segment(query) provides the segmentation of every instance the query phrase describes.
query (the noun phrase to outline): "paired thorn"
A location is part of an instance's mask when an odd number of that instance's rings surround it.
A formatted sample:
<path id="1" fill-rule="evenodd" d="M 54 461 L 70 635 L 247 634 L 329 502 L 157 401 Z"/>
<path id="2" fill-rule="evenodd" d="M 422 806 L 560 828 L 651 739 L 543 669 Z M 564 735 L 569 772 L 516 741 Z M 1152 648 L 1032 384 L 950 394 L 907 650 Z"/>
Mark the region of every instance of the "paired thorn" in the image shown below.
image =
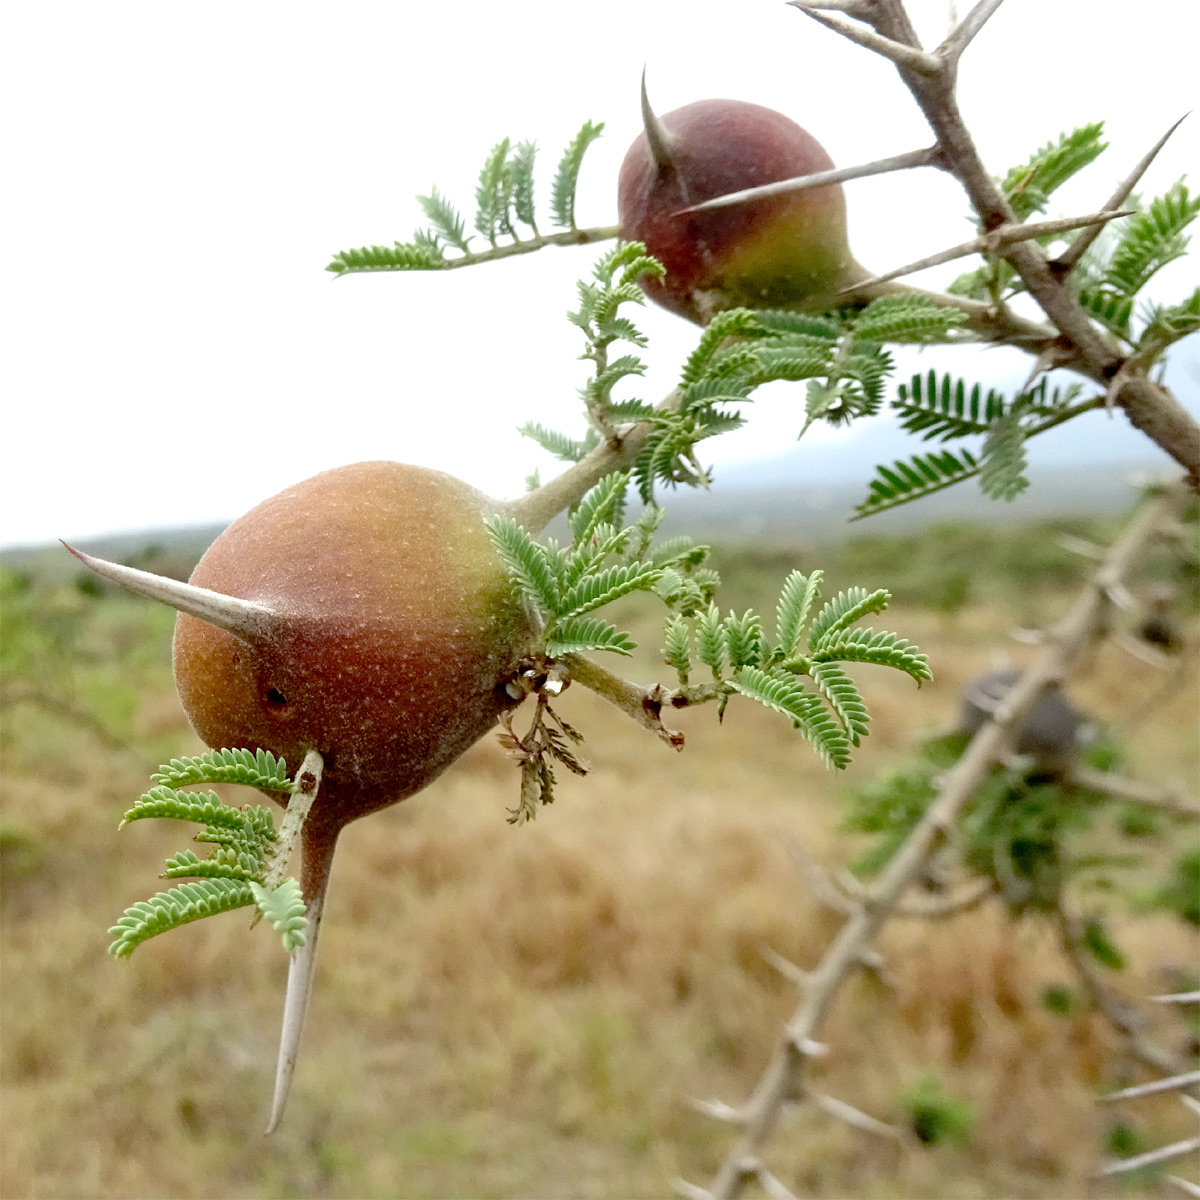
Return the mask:
<path id="1" fill-rule="evenodd" d="M 1133 210 L 1100 211 L 1081 217 L 1002 225 L 976 238 L 902 267 L 868 279 L 842 290 L 839 295 L 893 280 L 919 271 L 977 253 L 996 254 L 1009 245 L 1045 236 L 1081 228 L 1099 227 L 1116 218 L 1131 215 Z"/>
<path id="2" fill-rule="evenodd" d="M 881 34 L 871 26 L 871 13 L 869 8 L 854 0 L 843 3 L 804 3 L 799 0 L 788 0 L 791 6 L 851 41 L 888 59 L 900 67 L 927 77 L 935 77 L 953 70 L 966 48 L 1000 6 L 1004 0 L 980 0 L 962 21 L 958 23 L 934 52 L 927 52 L 919 47 L 898 42 Z M 864 25 L 855 25 L 839 17 L 830 16 L 821 11 L 830 9 L 846 13 L 868 23 Z"/>
<path id="3" fill-rule="evenodd" d="M 64 541 L 63 545 L 93 572 L 137 594 L 165 603 L 174 608 L 227 631 L 249 642 L 261 642 L 270 635 L 275 616 L 274 611 L 266 606 L 91 556 L 71 546 Z"/>
<path id="4" fill-rule="evenodd" d="M 789 0 L 789 4 L 824 26 L 840 34 L 852 42 L 887 58 L 903 69 L 907 69 L 924 76 L 933 77 L 941 73 L 944 64 L 940 58 L 923 50 L 894 41 L 867 27 L 855 25 L 841 18 L 827 15 L 814 7 L 799 0 Z"/>
<path id="5" fill-rule="evenodd" d="M 941 149 L 936 145 L 925 149 L 907 152 L 854 167 L 833 169 L 780 181 L 719 196 L 677 211 L 673 216 L 680 216 L 727 207 L 866 177 L 902 170 L 939 164 Z"/>

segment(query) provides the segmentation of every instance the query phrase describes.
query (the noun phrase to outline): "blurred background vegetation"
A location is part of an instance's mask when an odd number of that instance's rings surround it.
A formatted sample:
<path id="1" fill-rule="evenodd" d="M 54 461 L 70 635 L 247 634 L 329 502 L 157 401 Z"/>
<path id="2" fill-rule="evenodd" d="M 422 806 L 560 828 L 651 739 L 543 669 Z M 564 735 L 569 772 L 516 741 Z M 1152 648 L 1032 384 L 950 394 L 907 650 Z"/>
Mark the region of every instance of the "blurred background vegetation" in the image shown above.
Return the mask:
<path id="1" fill-rule="evenodd" d="M 12 1197 L 666 1196 L 673 1177 L 708 1178 L 723 1157 L 729 1134 L 688 1107 L 689 1096 L 740 1102 L 756 1081 L 796 996 L 763 951 L 813 965 L 841 921 L 810 892 L 798 850 L 835 869 L 870 852 L 871 838 L 846 827 L 872 782 L 914 761 L 921 738 L 952 727 L 963 683 L 1004 660 L 1020 665 L 1033 651 L 1011 640 L 1013 626 L 1044 626 L 1064 610 L 1087 565 L 1057 542 L 1062 532 L 1106 542 L 1120 522 L 1116 516 L 1007 525 L 968 521 L 883 531 L 869 523 L 823 545 L 804 545 L 775 532 L 714 544 L 722 608 L 769 607 L 788 569 L 824 569 L 831 587 L 888 585 L 896 596 L 888 624 L 928 652 L 937 678 L 921 691 L 889 672 L 857 672 L 873 714 L 872 733 L 849 772 L 834 778 L 777 716 L 733 701 L 720 728 L 709 709 L 678 714 L 689 744 L 678 757 L 578 687 L 563 695 L 562 714 L 585 734 L 590 776 L 562 779 L 554 807 L 517 829 L 503 819 L 517 798 L 517 774 L 494 739 L 486 739 L 424 794 L 346 830 L 327 915 L 313 1008 L 288 1116 L 274 1140 L 263 1140 L 286 963 L 274 938 L 232 913 L 150 942 L 125 963 L 106 955 L 107 929 L 126 906 L 152 891 L 163 860 L 191 834 L 142 822 L 116 836 L 117 823 L 162 760 L 199 750 L 176 701 L 169 665 L 173 614 L 77 572 L 63 550 L 9 554 L 0 573 L 2 762 L 3 1118 L 0 1194 Z M 1119 1036 L 1083 1002 L 1048 929 L 992 903 L 940 922 L 894 921 L 881 941 L 891 978 L 863 975 L 844 989 L 825 1031 L 831 1053 L 816 1066 L 820 1087 L 904 1131 L 901 1140 L 880 1139 L 805 1108 L 772 1144 L 772 1169 L 798 1193 L 817 1196 L 946 1197 L 1117 1195 L 1131 1186 L 1086 1181 L 1105 1153 L 1133 1153 L 1187 1134 L 1189 1120 L 1173 1096 L 1098 1107 L 1095 1095 L 1141 1078 Z M 1195 984 L 1195 910 L 1163 899 L 1165 873 L 1197 831 L 1132 816 L 1089 831 L 1093 850 L 1139 853 L 1104 900 L 1106 927 L 1125 965 L 1108 971 L 1114 989 L 1132 999 Z M 1147 783 L 1194 785 L 1200 771 L 1195 675 L 1120 740 L 1125 773 Z M 1074 702 L 1111 728 L 1161 681 L 1162 672 L 1107 642 L 1068 689 Z M 207 539 L 129 543 L 123 561 L 184 578 Z M 1195 568 L 1160 554 L 1149 559 L 1137 586 L 1169 582 L 1183 598 L 1182 624 L 1196 638 Z M 1189 1013 L 1156 1013 L 1158 1040 L 1186 1056 L 1197 1048 Z M 645 647 L 657 645 L 659 614 L 633 602 L 625 614 Z M 668 675 L 647 648 L 627 673 L 647 682 Z M 1157 1195 L 1162 1182 L 1143 1176 L 1133 1186 Z"/>

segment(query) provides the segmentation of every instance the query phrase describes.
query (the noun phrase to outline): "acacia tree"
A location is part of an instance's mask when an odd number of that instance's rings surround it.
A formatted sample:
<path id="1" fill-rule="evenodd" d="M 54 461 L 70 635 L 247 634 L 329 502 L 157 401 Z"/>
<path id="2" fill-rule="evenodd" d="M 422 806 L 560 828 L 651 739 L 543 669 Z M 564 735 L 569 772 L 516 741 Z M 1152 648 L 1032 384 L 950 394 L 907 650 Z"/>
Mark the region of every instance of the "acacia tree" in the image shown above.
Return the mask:
<path id="1" fill-rule="evenodd" d="M 934 51 L 921 48 L 901 0 L 842 0 L 795 8 L 894 64 L 934 131 L 934 145 L 886 161 L 811 174 L 690 204 L 690 213 L 757 204 L 880 172 L 935 165 L 960 181 L 979 227 L 977 238 L 880 276 L 854 279 L 815 311 L 714 306 L 670 394 L 654 404 L 625 395 L 644 368 L 645 339 L 628 315 L 664 267 L 637 241 L 603 252 L 572 313 L 593 371 L 581 391 L 583 430 L 574 434 L 527 424 L 523 431 L 569 466 L 560 475 L 495 510 L 487 524 L 493 545 L 538 633 L 509 686 L 512 699 L 531 701 L 527 724 L 506 713 L 501 737 L 519 764 L 519 799 L 509 818 L 525 821 L 553 797 L 555 767 L 584 771 L 574 749 L 581 736 L 555 713 L 552 700 L 572 681 L 599 693 L 675 750 L 684 742 L 667 720 L 671 709 L 744 697 L 782 714 L 834 770 L 845 766 L 868 729 L 868 706 L 844 664 L 867 663 L 902 670 L 918 682 L 931 677 L 926 657 L 899 635 L 854 627 L 888 605 L 887 591 L 852 588 L 820 604 L 821 571 L 784 579 L 772 625 L 756 612 L 722 614 L 717 604 L 719 579 L 706 549 L 683 537 L 655 543 L 663 489 L 708 484 L 698 445 L 742 425 L 755 388 L 778 379 L 805 383 L 803 429 L 820 420 L 843 425 L 890 408 L 913 436 L 940 444 L 878 469 L 857 512 L 864 516 L 915 501 L 974 477 L 995 500 L 1011 499 L 1025 489 L 1025 442 L 1096 408 L 1115 408 L 1176 461 L 1184 473 L 1115 547 L 1038 664 L 1024 674 L 895 847 L 875 884 L 856 900 L 751 1102 L 742 1109 L 709 1108 L 742 1126 L 739 1142 L 705 1195 L 733 1196 L 750 1179 L 778 1186 L 756 1157 L 784 1103 L 806 1095 L 805 1064 L 820 1049 L 814 1034 L 839 985 L 866 958 L 870 942 L 954 823 L 1034 704 L 1091 637 L 1137 551 L 1200 477 L 1200 427 L 1160 380 L 1169 347 L 1200 328 L 1200 287 L 1174 305 L 1137 306 L 1148 280 L 1186 249 L 1186 230 L 1200 208 L 1183 183 L 1146 202 L 1132 195 L 1169 131 L 1090 214 L 1040 221 L 1056 188 L 1093 163 L 1105 148 L 1099 124 L 1067 132 L 1000 176 L 985 168 L 955 103 L 958 60 L 1001 1 L 981 0 Z M 295 1060 L 314 959 L 322 895 L 305 897 L 287 871 L 291 851 L 321 793 L 322 756 L 314 746 L 293 772 L 264 745 L 170 762 L 125 817 L 180 816 L 203 824 L 199 840 L 217 844 L 208 859 L 186 850 L 168 862 L 168 878 L 192 879 L 131 908 L 114 929 L 113 953 L 126 956 L 145 939 L 200 917 L 249 905 L 268 917 L 293 955 L 272 1125 L 280 1119 Z M 603 127 L 587 122 L 560 159 L 551 187 L 552 234 L 541 232 L 535 206 L 535 145 L 503 139 L 490 152 L 479 175 L 472 234 L 454 204 L 436 188 L 418 200 L 430 224 L 408 241 L 342 251 L 327 266 L 335 275 L 460 269 L 560 245 L 619 240 L 620 227 L 577 228 L 573 196 L 586 151 Z M 956 344 L 1016 344 L 1032 358 L 1029 380 L 1011 397 L 937 370 L 893 386 L 892 343 Z M 634 641 L 597 611 L 634 591 L 653 593 L 667 608 L 661 655 L 675 678 L 648 688 L 630 683 L 590 657 L 599 651 L 628 655 Z M 230 808 L 215 796 L 180 789 L 214 781 L 245 783 L 287 799 L 282 831 L 265 808 Z M 894 284 L 909 272 L 959 257 L 974 260 L 945 296 Z M 192 611 L 179 593 L 138 572 L 83 557 L 91 566 L 133 588 Z M 569 513 L 570 545 L 538 536 L 562 512 Z M 1042 315 L 1034 320 L 1013 310 L 1018 296 L 1031 299 Z M 626 496 L 632 486 L 644 506 L 627 522 Z M 647 137 L 656 136 L 647 104 Z"/>

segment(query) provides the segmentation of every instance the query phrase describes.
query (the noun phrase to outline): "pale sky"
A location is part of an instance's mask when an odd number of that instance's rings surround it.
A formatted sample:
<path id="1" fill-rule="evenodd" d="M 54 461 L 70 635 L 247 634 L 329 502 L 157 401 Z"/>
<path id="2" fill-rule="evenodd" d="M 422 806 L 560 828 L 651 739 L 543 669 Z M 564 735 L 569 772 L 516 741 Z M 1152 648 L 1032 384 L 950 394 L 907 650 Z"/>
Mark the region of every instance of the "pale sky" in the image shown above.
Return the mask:
<path id="1" fill-rule="evenodd" d="M 582 226 L 615 221 L 615 172 L 639 125 L 637 85 L 644 64 L 659 112 L 714 94 L 750 100 L 788 112 L 844 166 L 929 145 L 932 136 L 892 68 L 775 0 L 610 0 L 606 3 L 327 3 L 14 0 L 0 18 L 1 147 L 5 169 L 4 440 L 0 461 L 0 545 L 230 519 L 294 481 L 344 463 L 385 457 L 443 468 L 500 497 L 518 494 L 528 471 L 560 468 L 515 429 L 527 419 L 581 433 L 575 390 L 586 378 L 578 332 L 564 318 L 601 247 L 562 249 L 464 271 L 335 279 L 323 270 L 335 250 L 408 238 L 423 219 L 413 197 L 436 184 L 471 215 L 475 176 L 489 148 L 504 136 L 539 142 L 539 209 L 548 227 L 548 187 L 558 155 L 586 118 L 608 123 L 584 164 L 576 216 Z M 959 98 L 986 162 L 999 172 L 1074 125 L 1104 118 L 1111 149 L 1056 199 L 1056 214 L 1093 211 L 1160 133 L 1196 102 L 1197 16 L 1184 0 L 1008 0 L 963 59 Z M 955 181 L 927 170 L 847 184 L 851 244 L 863 264 L 882 271 L 969 238 L 965 202 Z M 774 454 L 793 442 L 802 388 L 766 400 L 746 430 L 701 448 L 717 463 Z M 650 338 L 648 379 L 631 393 L 654 402 L 668 391 L 697 334 L 679 319 L 648 307 L 636 315 Z M 1146 192 L 1161 192 L 1198 161 L 1200 113 L 1184 123 L 1144 181 Z M 929 46 L 946 30 L 947 0 L 911 0 L 910 9 Z M 1195 258 L 1162 273 L 1161 298 L 1178 300 L 1196 281 Z M 977 374 L 1021 370 L 989 350 Z M 916 280 L 936 288 L 963 269 L 955 263 Z"/>

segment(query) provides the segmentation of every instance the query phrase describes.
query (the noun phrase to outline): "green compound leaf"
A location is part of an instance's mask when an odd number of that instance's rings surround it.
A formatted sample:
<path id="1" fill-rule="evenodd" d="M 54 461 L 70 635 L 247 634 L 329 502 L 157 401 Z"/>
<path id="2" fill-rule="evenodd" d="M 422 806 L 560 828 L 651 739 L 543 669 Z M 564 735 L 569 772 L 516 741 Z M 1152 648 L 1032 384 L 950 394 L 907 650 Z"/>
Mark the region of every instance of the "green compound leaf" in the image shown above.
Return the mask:
<path id="1" fill-rule="evenodd" d="M 724 644 L 730 665 L 735 669 L 745 666 L 757 666 L 762 662 L 765 650 L 761 619 L 757 613 L 747 610 L 740 618 L 732 612 L 723 620 Z"/>
<path id="2" fill-rule="evenodd" d="M 222 847 L 216 850 L 211 857 L 201 858 L 188 849 L 167 860 L 164 878 L 228 878 L 247 882 L 259 880 L 262 875 L 264 864 L 263 858 L 245 850 Z"/>
<path id="3" fill-rule="evenodd" d="M 688 624 L 680 614 L 674 614 L 668 618 L 664 633 L 664 659 L 677 673 L 682 684 L 686 684 L 692 667 L 691 652 L 691 632 Z"/>
<path id="4" fill-rule="evenodd" d="M 600 523 L 619 527 L 624 516 L 626 491 L 629 483 L 629 474 L 624 472 L 614 472 L 601 479 L 582 499 L 569 516 L 569 523 L 576 546 L 589 542 Z"/>
<path id="5" fill-rule="evenodd" d="M 612 566 L 580 580 L 567 590 L 555 611 L 560 618 L 578 616 L 610 603 L 622 596 L 637 590 L 645 590 L 652 587 L 661 571 L 651 564 L 636 563 Z"/>
<path id="6" fill-rule="evenodd" d="M 970 452 L 964 449 L 956 454 L 948 450 L 913 456 L 908 462 L 896 461 L 891 467 L 877 466 L 877 477 L 871 482 L 868 496 L 856 509 L 856 519 L 912 502 L 971 477 L 978 472 L 978 462 Z"/>
<path id="7" fill-rule="evenodd" d="M 883 589 L 870 592 L 861 587 L 851 587 L 829 601 L 814 620 L 809 633 L 809 647 L 815 653 L 819 653 L 846 628 L 869 613 L 882 613 L 890 601 L 890 593 Z"/>
<path id="8" fill-rule="evenodd" d="M 608 650 L 628 657 L 637 646 L 629 634 L 598 618 L 572 618 L 557 623 L 547 641 L 547 653 L 552 657 L 595 650 Z"/>
<path id="9" fill-rule="evenodd" d="M 545 549 L 533 540 L 512 518 L 497 516 L 486 520 L 485 524 L 496 550 L 522 594 L 544 612 L 553 613 L 558 611 L 558 588 Z"/>
<path id="10" fill-rule="evenodd" d="M 575 229 L 575 199 L 579 173 L 586 150 L 602 133 L 605 124 L 587 121 L 569 145 L 560 160 L 552 186 L 551 209 L 554 222 L 557 226 Z"/>
<path id="11" fill-rule="evenodd" d="M 794 676 L 780 672 L 770 673 L 752 666 L 745 666 L 738 671 L 732 685 L 739 693 L 792 719 L 794 724 L 811 743 L 830 769 L 844 769 L 850 762 L 850 743 L 845 732 L 829 714 L 819 697 L 805 691 Z"/>
<path id="12" fill-rule="evenodd" d="M 943 340 L 945 334 L 964 323 L 967 318 L 965 313 L 936 304 L 922 296 L 880 297 L 867 306 L 854 321 L 854 334 L 856 338 L 877 342 L 921 343 L 931 340 Z"/>
<path id="13" fill-rule="evenodd" d="M 982 449 L 980 469 L 980 487 L 989 498 L 1011 502 L 1028 487 L 1028 480 L 1024 474 L 1026 464 L 1025 435 L 1017 410 L 1012 410 L 991 424 Z"/>
<path id="14" fill-rule="evenodd" d="M 131 809 L 124 814 L 122 826 L 132 821 L 152 817 L 182 819 L 229 831 L 251 840 L 273 842 L 276 838 L 273 814 L 267 809 L 252 805 L 241 809 L 227 806 L 215 792 L 178 792 L 168 786 L 160 784 L 141 796 Z"/>
<path id="15" fill-rule="evenodd" d="M 837 341 L 844 332 L 842 325 L 833 318 L 782 310 L 755 310 L 756 319 L 764 331 L 778 335 L 800 335 L 832 343 Z"/>
<path id="16" fill-rule="evenodd" d="M 1153 306 L 1147 312 L 1147 324 L 1139 340 L 1139 347 L 1156 344 L 1163 349 L 1184 337 L 1200 331 L 1200 287 L 1197 287 L 1187 299 L 1177 305 Z"/>
<path id="17" fill-rule="evenodd" d="M 898 399 L 893 401 L 892 408 L 901 414 L 901 427 L 913 433 L 922 433 L 925 441 L 935 438 L 946 440 L 972 435 L 985 435 L 992 422 L 1002 416 L 1005 410 L 1004 397 L 990 388 L 985 395 L 977 382 L 967 391 L 968 385 L 962 380 L 930 370 L 926 376 L 914 375 L 910 383 L 898 385 Z"/>
<path id="18" fill-rule="evenodd" d="M 702 663 L 710 668 L 716 680 L 720 680 L 724 672 L 727 652 L 726 648 L 725 629 L 716 605 L 711 603 L 697 620 L 696 631 L 697 652 Z"/>
<path id="19" fill-rule="evenodd" d="M 1026 164 L 1011 169 L 1001 183 L 1001 188 L 1019 220 L 1025 220 L 1034 213 L 1045 211 L 1049 196 L 1066 181 L 1097 158 L 1108 146 L 1102 140 L 1103 122 L 1081 126 L 1068 134 L 1061 134 L 1057 141 L 1049 143 L 1036 152 Z"/>
<path id="20" fill-rule="evenodd" d="M 1127 334 L 1135 306 L 1133 297 L 1121 294 L 1102 286 L 1085 286 L 1080 288 L 1078 298 L 1083 309 L 1092 317 L 1114 332 L 1123 335 Z"/>
<path id="21" fill-rule="evenodd" d="M 784 583 L 776 609 L 776 642 L 784 658 L 789 658 L 796 653 L 812 607 L 819 595 L 823 573 L 817 569 L 808 578 L 797 570 L 790 573 Z"/>
<path id="22" fill-rule="evenodd" d="M 215 846 L 205 859 L 186 849 L 166 860 L 165 878 L 192 880 L 130 907 L 111 931 L 116 939 L 108 949 L 118 957 L 126 957 L 143 941 L 184 923 L 254 903 L 254 889 L 262 884 L 279 842 L 271 811 L 254 805 L 238 809 L 225 804 L 215 792 L 181 792 L 161 781 L 137 801 L 122 823 L 152 817 L 190 820 L 203 825 L 193 840 Z M 175 759 L 155 773 L 154 780 L 172 780 L 188 783 L 217 781 L 236 782 L 280 792 L 295 792 L 294 783 L 286 777 L 284 763 L 267 752 L 225 749 L 186 759 Z M 294 897 L 285 905 L 281 897 L 273 911 L 286 948 L 293 949 L 302 924 L 297 924 L 296 900 L 300 892 L 293 880 Z M 303 919 L 303 904 L 300 900 L 299 919 Z"/>
<path id="23" fill-rule="evenodd" d="M 428 196 L 416 196 L 417 201 L 433 227 L 433 231 L 437 237 L 464 253 L 469 253 L 469 238 L 465 233 L 464 220 L 453 204 L 434 187 Z"/>
<path id="24" fill-rule="evenodd" d="M 108 951 L 116 957 L 128 957 L 138 945 L 152 937 L 186 923 L 255 903 L 251 883 L 223 878 L 212 878 L 189 884 L 182 884 L 165 892 L 158 893 L 149 900 L 133 905 L 108 932 L 115 938 Z"/>
<path id="25" fill-rule="evenodd" d="M 306 944 L 308 923 L 305 904 L 298 881 L 288 877 L 275 888 L 269 891 L 259 883 L 253 882 L 249 885 L 255 902 L 259 910 L 281 936 L 284 950 L 289 953 Z"/>
<path id="26" fill-rule="evenodd" d="M 1155 273 L 1168 263 L 1185 255 L 1189 240 L 1184 231 L 1200 212 L 1200 196 L 1192 197 L 1181 179 L 1164 195 L 1155 199 L 1141 211 L 1131 217 L 1110 259 L 1101 283 L 1103 288 L 1130 298 L 1135 296 Z"/>
<path id="27" fill-rule="evenodd" d="M 538 232 L 535 217 L 534 188 L 534 166 L 537 150 L 536 143 L 528 140 L 517 143 L 509 160 L 513 210 L 518 220 L 530 227 L 536 236 Z"/>
<path id="28" fill-rule="evenodd" d="M 446 267 L 446 259 L 439 249 L 427 241 L 419 243 L 405 243 L 395 242 L 392 247 L 377 245 L 346 250 L 334 255 L 326 270 L 336 274 L 390 271 L 404 271 L 440 269 Z"/>
<path id="29" fill-rule="evenodd" d="M 837 638 L 823 640 L 820 651 L 813 656 L 815 661 L 832 662 L 837 661 L 870 663 L 902 670 L 918 682 L 933 679 L 926 656 L 904 638 L 887 631 L 876 632 L 870 628 L 843 631 Z"/>
<path id="30" fill-rule="evenodd" d="M 751 309 L 731 309 L 716 314 L 705 328 L 696 347 L 686 361 L 681 374 L 681 382 L 685 386 L 699 381 L 709 370 L 714 358 L 728 338 L 757 334 L 763 329 L 758 314 Z"/>
<path id="31" fill-rule="evenodd" d="M 856 747 L 868 733 L 869 714 L 861 695 L 853 681 L 833 662 L 817 662 L 810 667 L 811 676 L 819 690 L 838 718 L 851 743 Z"/>
<path id="32" fill-rule="evenodd" d="M 264 750 L 221 749 L 209 751 L 199 756 L 174 759 L 152 776 L 152 782 L 173 788 L 200 783 L 236 783 L 264 790 L 290 794 L 295 788 L 288 775 L 285 761 Z"/>
<path id="33" fill-rule="evenodd" d="M 595 430 L 590 428 L 584 438 L 579 440 L 573 439 L 557 431 L 550 430 L 537 423 L 530 422 L 517 429 L 520 434 L 535 441 L 552 455 L 562 461 L 578 462 L 599 444 L 599 433 Z"/>
<path id="34" fill-rule="evenodd" d="M 507 164 L 511 141 L 506 137 L 491 150 L 481 170 L 476 190 L 477 211 L 475 221 L 475 229 L 487 239 L 494 248 L 498 234 L 514 234 L 510 213 L 512 194 L 512 176 Z"/>

